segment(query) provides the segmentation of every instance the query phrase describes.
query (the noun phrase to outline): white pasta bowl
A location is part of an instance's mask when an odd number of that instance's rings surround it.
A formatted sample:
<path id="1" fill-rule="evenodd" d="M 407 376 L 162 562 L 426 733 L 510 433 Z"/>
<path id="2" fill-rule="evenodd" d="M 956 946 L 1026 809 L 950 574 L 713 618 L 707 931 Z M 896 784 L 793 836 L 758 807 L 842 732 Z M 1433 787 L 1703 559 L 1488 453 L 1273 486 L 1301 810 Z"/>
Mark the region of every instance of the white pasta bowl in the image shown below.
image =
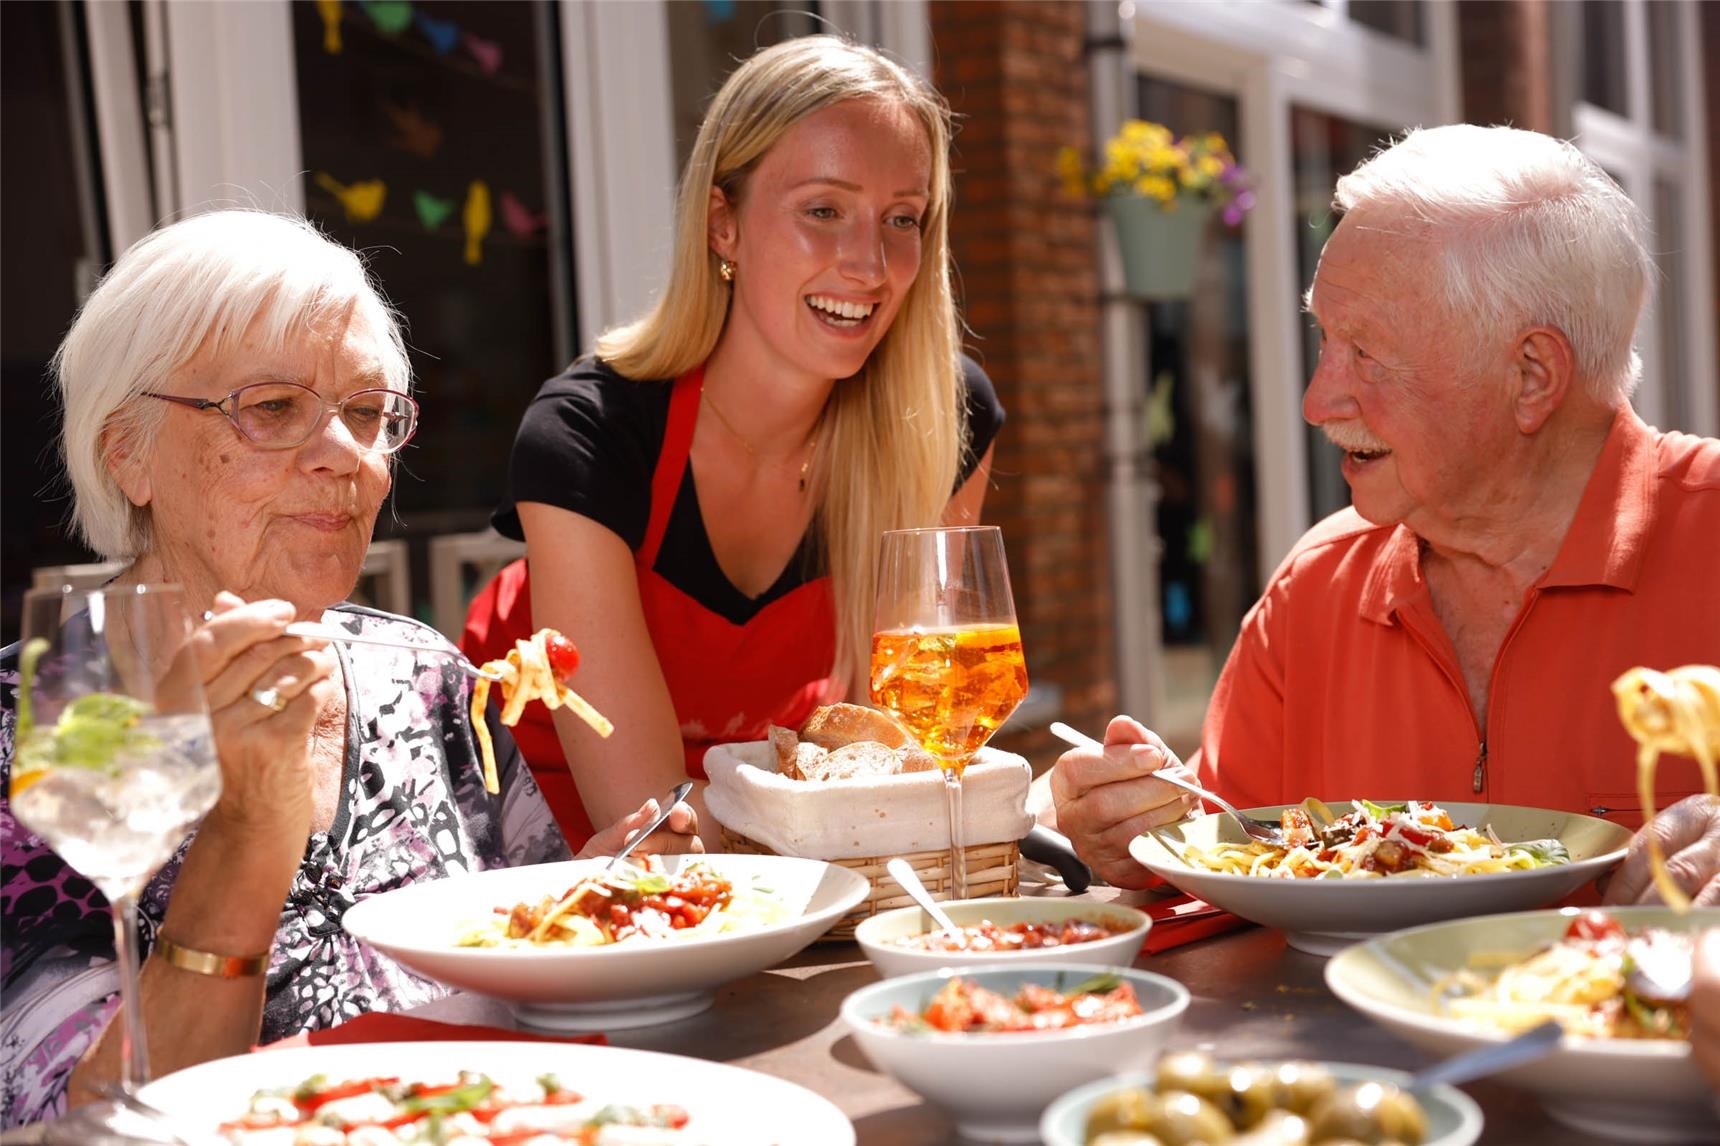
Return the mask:
<path id="1" fill-rule="evenodd" d="M 494 910 L 560 896 L 583 877 L 600 871 L 607 860 L 572 861 L 492 871 L 419 884 L 367 898 L 346 912 L 343 923 L 349 933 L 413 970 L 446 985 L 508 1001 L 521 1025 L 552 1031 L 607 1030 L 656 1024 L 685 1017 L 711 1006 L 717 987 L 764 969 L 795 954 L 821 936 L 870 892 L 868 880 L 851 870 L 824 861 L 777 856 L 712 854 L 663 857 L 671 875 L 691 863 L 704 864 L 739 887 L 749 887 L 777 896 L 788 911 L 783 920 L 757 929 L 666 939 L 630 939 L 604 946 L 460 947 L 456 939 L 474 925 L 494 917 Z"/>
<path id="2" fill-rule="evenodd" d="M 1108 1078 L 1083 1085 L 1059 1097 L 1044 1111 L 1039 1130 L 1044 1146 L 1086 1146 L 1088 1117 L 1095 1105 L 1124 1090 L 1153 1090 L 1153 1079 L 1145 1073 L 1118 1078 Z M 1475 1102 L 1456 1088 L 1441 1084 L 1414 1095 L 1427 1118 L 1427 1133 L 1420 1146 L 1469 1146 L 1479 1138 L 1484 1118 Z M 1351 1063 L 1321 1062 L 1341 1086 L 1370 1082 L 1403 1088 L 1410 1077 L 1407 1072 Z"/>
<path id="3" fill-rule="evenodd" d="M 988 921 L 1002 928 L 1021 923 L 1062 924 L 1077 920 L 1098 923 L 1115 933 L 1105 937 L 1075 944 L 1010 950 L 936 951 L 901 944 L 941 930 L 923 909 L 913 906 L 886 911 L 865 920 L 856 928 L 855 939 L 881 975 L 887 978 L 945 967 L 959 968 L 998 964 L 1010 966 L 1046 962 L 1088 964 L 1096 966 L 1126 966 L 1135 962 L 1152 921 L 1145 913 L 1129 907 L 1068 899 L 1021 897 L 953 901 L 939 905 L 959 928 Z"/>
<path id="4" fill-rule="evenodd" d="M 1503 842 L 1554 838 L 1564 843 L 1572 862 L 1525 871 L 1443 877 L 1406 875 L 1366 879 L 1293 879 L 1220 873 L 1191 865 L 1182 855 L 1186 845 L 1209 847 L 1221 842 L 1246 843 L 1240 828 L 1227 814 L 1204 815 L 1137 837 L 1130 844 L 1130 856 L 1178 889 L 1250 921 L 1285 931 L 1288 944 L 1313 955 L 1331 955 L 1358 940 L 1423 923 L 1549 906 L 1603 875 L 1622 859 L 1630 837 L 1629 829 L 1602 819 L 1554 810 L 1474 803 L 1441 803 L 1454 823 L 1482 830 L 1489 824 Z M 1283 806 L 1249 809 L 1249 815 L 1276 821 Z M 1353 810 L 1350 801 L 1329 804 L 1339 817 Z"/>
<path id="5" fill-rule="evenodd" d="M 515 1095 L 539 1094 L 534 1080 L 549 1073 L 585 1094 L 587 1117 L 592 1106 L 673 1104 L 683 1107 L 689 1119 L 680 1131 L 617 1130 L 603 1142 L 698 1144 L 702 1146 L 753 1146 L 764 1141 L 790 1146 L 852 1146 L 856 1137 L 851 1123 L 832 1102 L 799 1086 L 752 1070 L 680 1056 L 606 1046 L 543 1042 L 422 1042 L 285 1048 L 204 1062 L 155 1080 L 143 1088 L 139 1098 L 171 1116 L 176 1126 L 199 1134 L 198 1141 L 218 1141 L 216 1127 L 243 1116 L 257 1091 L 291 1089 L 319 1074 L 331 1083 L 387 1075 L 409 1082 L 436 1084 L 457 1081 L 463 1071 L 480 1072 Z"/>
<path id="6" fill-rule="evenodd" d="M 1326 983 L 1340 999 L 1416 1046 L 1443 1057 L 1510 1037 L 1475 1020 L 1446 1014 L 1436 984 L 1480 955 L 1496 966 L 1499 959 L 1529 954 L 1561 937 L 1578 909 L 1566 908 L 1442 922 L 1378 937 L 1339 953 L 1325 968 Z M 1566 1035 L 1555 1053 L 1500 1074 L 1499 1080 L 1535 1092 L 1555 1119 L 1610 1141 L 1651 1143 L 1720 1142 L 1720 1116 L 1715 1096 L 1695 1066 L 1687 1041 L 1651 1039 L 1595 1039 Z M 1657 906 L 1607 909 L 1629 932 L 1652 926 L 1682 931 L 1720 926 L 1720 909 L 1697 909 L 1684 915 Z"/>
<path id="7" fill-rule="evenodd" d="M 855 990 L 843 1002 L 840 1013 L 862 1052 L 879 1069 L 951 1114 L 964 1137 L 985 1142 L 1038 1142 L 1038 1118 L 1052 1099 L 1072 1087 L 1123 1071 L 1143 1069 L 1157 1059 L 1189 1004 L 1189 991 L 1172 978 L 1124 967 L 1100 968 L 1074 963 L 1032 963 L 923 972 L 889 979 Z M 1028 982 L 1066 991 L 1100 971 L 1108 971 L 1132 984 L 1144 1014 L 1112 1023 L 1022 1033 L 950 1033 L 899 1030 L 882 1024 L 898 1006 L 911 1013 L 920 1013 L 949 978 L 958 975 L 994 992 L 1011 996 Z"/>

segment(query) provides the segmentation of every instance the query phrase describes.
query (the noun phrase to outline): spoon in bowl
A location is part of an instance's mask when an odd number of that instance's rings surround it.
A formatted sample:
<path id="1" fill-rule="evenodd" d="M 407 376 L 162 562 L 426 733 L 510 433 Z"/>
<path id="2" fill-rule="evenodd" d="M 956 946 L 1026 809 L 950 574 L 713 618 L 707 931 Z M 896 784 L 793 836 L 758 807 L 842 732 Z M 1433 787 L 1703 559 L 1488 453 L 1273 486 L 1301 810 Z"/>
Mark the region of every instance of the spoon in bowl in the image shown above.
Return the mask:
<path id="1" fill-rule="evenodd" d="M 1563 1035 L 1563 1027 L 1555 1020 L 1548 1020 L 1502 1043 L 1492 1043 L 1448 1058 L 1413 1075 L 1406 1088 L 1413 1091 L 1421 1091 L 1439 1084 L 1456 1084 L 1497 1073 L 1544 1056 L 1557 1048 Z"/>
<path id="2" fill-rule="evenodd" d="M 904 859 L 899 857 L 889 860 L 886 866 L 887 872 L 920 907 L 927 912 L 943 931 L 950 932 L 957 930 L 957 926 L 934 900 L 909 863 Z"/>

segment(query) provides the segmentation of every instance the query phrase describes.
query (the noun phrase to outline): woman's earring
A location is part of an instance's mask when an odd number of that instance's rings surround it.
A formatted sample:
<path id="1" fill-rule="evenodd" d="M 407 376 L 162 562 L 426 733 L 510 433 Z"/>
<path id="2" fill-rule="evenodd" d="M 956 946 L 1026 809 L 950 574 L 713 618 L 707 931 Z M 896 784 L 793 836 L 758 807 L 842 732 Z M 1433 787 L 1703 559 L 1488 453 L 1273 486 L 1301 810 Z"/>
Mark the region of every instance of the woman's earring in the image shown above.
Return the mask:
<path id="1" fill-rule="evenodd" d="M 735 276 L 735 263 L 723 258 L 719 258 L 719 276 L 724 282 L 733 283 Z"/>

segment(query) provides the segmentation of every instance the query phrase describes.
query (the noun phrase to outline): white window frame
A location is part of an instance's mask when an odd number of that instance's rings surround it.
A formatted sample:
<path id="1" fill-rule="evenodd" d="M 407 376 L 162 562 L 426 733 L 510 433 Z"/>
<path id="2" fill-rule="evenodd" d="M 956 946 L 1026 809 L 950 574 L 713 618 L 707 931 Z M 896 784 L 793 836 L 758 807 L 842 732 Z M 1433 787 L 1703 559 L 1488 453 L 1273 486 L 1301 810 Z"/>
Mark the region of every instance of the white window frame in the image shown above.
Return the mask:
<path id="1" fill-rule="evenodd" d="M 1683 276 L 1678 282 L 1663 277 L 1656 285 L 1655 298 L 1638 323 L 1637 342 L 1643 362 L 1643 379 L 1631 403 L 1648 424 L 1710 436 L 1720 433 L 1720 398 L 1713 381 L 1718 375 L 1715 332 L 1704 310 L 1715 289 L 1712 255 L 1708 145 L 1699 12 L 1692 3 L 1672 7 L 1678 23 L 1674 37 L 1680 49 L 1682 140 L 1670 139 L 1653 131 L 1647 12 L 1642 0 L 1624 0 L 1625 115 L 1578 100 L 1571 111 L 1575 142 L 1585 153 L 1615 175 L 1649 220 L 1652 250 L 1660 250 L 1655 184 L 1658 178 L 1676 184 L 1681 194 L 1678 232 L 1683 240 Z M 1690 370 L 1684 379 L 1666 378 L 1668 354 L 1659 317 L 1660 298 L 1675 291 L 1686 301 L 1682 352 Z M 1677 387 L 1688 417 L 1685 425 L 1669 426 L 1665 399 L 1669 384 Z"/>
<path id="2" fill-rule="evenodd" d="M 1428 3 L 1425 47 L 1412 46 L 1346 20 L 1341 3 L 1322 8 L 1291 1 L 1212 0 L 1197 5 L 1166 0 L 1134 0 L 1121 6 L 1133 73 L 1188 84 L 1237 99 L 1245 165 L 1258 174 L 1257 203 L 1246 228 L 1244 245 L 1249 287 L 1250 363 L 1260 580 L 1264 582 L 1310 523 L 1301 399 L 1305 386 L 1300 284 L 1294 223 L 1290 118 L 1292 106 L 1304 106 L 1359 122 L 1427 126 L 1456 121 L 1461 104 L 1456 11 L 1450 4 Z M 1127 557 L 1133 568 L 1119 567 L 1114 586 L 1119 620 L 1119 699 L 1123 707 L 1151 721 L 1163 706 L 1163 649 L 1157 623 L 1157 574 L 1143 577 L 1139 557 Z M 1147 448 L 1125 404 L 1112 400 L 1109 442 L 1113 457 L 1128 457 Z M 1113 545 L 1138 556 L 1142 548 L 1117 519 L 1123 500 L 1113 499 Z M 1106 258 L 1105 280 L 1112 289 L 1121 286 L 1114 259 Z M 1107 372 L 1115 374 L 1127 356 L 1107 353 Z M 1133 108 L 1133 75 L 1122 108 Z M 1110 393 L 1131 382 L 1109 379 Z M 1117 126 L 1100 122 L 1095 127 L 1106 135 Z"/>

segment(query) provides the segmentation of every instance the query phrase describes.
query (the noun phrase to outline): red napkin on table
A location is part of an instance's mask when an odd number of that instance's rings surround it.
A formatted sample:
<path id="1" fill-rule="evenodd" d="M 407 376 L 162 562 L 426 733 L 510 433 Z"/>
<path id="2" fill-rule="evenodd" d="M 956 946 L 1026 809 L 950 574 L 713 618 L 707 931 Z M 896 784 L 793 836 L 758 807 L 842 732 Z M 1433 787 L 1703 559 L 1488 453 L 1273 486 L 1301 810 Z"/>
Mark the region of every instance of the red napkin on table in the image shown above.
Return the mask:
<path id="1" fill-rule="evenodd" d="M 331 1028 L 292 1036 L 254 1049 L 264 1051 L 287 1047 L 372 1043 L 451 1041 L 515 1041 L 568 1042 L 607 1045 L 607 1037 L 601 1033 L 566 1037 L 525 1032 L 508 1028 L 448 1023 L 402 1015 L 379 1012 L 369 1012 Z"/>
<path id="2" fill-rule="evenodd" d="M 1141 907 L 1154 921 L 1142 945 L 1142 954 L 1154 954 L 1249 925 L 1248 921 L 1187 894 L 1181 894 Z"/>

